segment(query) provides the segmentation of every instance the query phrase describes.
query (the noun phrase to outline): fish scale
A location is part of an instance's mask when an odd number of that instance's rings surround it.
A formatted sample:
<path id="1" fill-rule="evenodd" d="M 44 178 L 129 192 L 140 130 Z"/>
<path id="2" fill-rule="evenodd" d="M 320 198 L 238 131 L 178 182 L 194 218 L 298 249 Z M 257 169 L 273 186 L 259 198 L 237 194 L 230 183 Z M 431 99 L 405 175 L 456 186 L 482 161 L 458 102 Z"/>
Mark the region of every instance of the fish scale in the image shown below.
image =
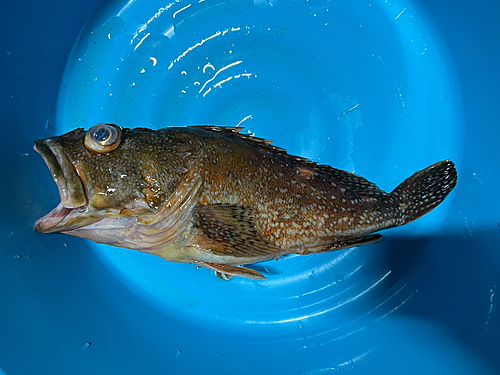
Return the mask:
<path id="1" fill-rule="evenodd" d="M 271 141 L 240 133 L 243 128 L 206 126 L 165 128 L 157 131 L 143 128 L 123 129 L 113 124 L 97 124 L 98 131 L 78 129 L 64 135 L 34 142 L 35 148 L 44 158 L 58 185 L 62 203 L 35 224 L 35 230 L 44 233 L 62 232 L 100 242 L 155 254 L 168 261 L 195 263 L 212 269 L 220 276 L 239 276 L 263 279 L 263 274 L 242 265 L 275 258 L 288 254 L 312 254 L 374 243 L 382 238 L 376 231 L 405 224 L 419 218 L 440 204 L 456 185 L 457 175 L 453 161 L 442 161 L 414 174 L 390 193 L 384 192 L 373 183 L 360 176 L 287 153 L 284 149 L 271 145 Z M 101 140 L 86 141 L 90 135 L 99 133 L 106 140 L 107 128 L 119 134 L 106 153 L 107 143 L 100 146 L 105 152 L 94 149 L 93 144 Z"/>
<path id="2" fill-rule="evenodd" d="M 289 249 L 299 240 L 301 246 L 317 245 L 320 238 L 333 242 L 344 238 L 344 232 L 348 229 L 353 236 L 358 230 L 361 235 L 366 227 L 371 227 L 375 230 L 381 229 L 390 221 L 393 226 L 393 220 L 380 221 L 379 228 L 371 224 L 378 221 L 380 210 L 385 210 L 394 218 L 397 214 L 397 207 L 390 196 L 365 179 L 350 173 L 323 166 L 318 168 L 311 162 L 304 163 L 302 159 L 288 156 L 282 150 L 268 149 L 266 143 L 258 141 L 256 148 L 251 138 L 243 138 L 247 144 L 225 142 L 211 148 L 211 154 L 218 160 L 223 160 L 221 168 L 226 171 L 226 176 L 206 175 L 207 187 L 203 192 L 203 203 L 208 204 L 229 203 L 257 207 L 255 219 L 268 238 L 272 238 L 277 245 Z M 372 217 L 357 221 L 355 226 L 350 225 L 354 220 L 357 211 L 366 209 L 372 213 Z M 313 223 L 308 226 L 296 224 L 309 222 Z M 223 150 L 224 158 L 218 154 L 218 150 Z M 323 219 L 318 219 L 318 211 Z"/>

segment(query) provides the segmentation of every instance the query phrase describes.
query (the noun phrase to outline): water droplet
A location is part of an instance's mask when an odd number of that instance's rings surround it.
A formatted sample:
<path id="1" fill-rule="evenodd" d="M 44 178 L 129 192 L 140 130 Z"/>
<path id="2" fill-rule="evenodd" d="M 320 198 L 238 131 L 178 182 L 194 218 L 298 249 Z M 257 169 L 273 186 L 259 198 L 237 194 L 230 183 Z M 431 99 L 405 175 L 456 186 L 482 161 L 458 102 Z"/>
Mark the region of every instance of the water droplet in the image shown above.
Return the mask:
<path id="1" fill-rule="evenodd" d="M 175 353 L 175 357 L 178 358 L 182 355 L 182 351 L 180 350 L 179 350 Z"/>
<path id="2" fill-rule="evenodd" d="M 349 362 L 350 368 L 353 369 L 355 368 L 355 363 L 353 359 L 350 359 Z"/>
<path id="3" fill-rule="evenodd" d="M 6 55 L 9 56 L 11 56 L 11 51 L 6 51 Z"/>
<path id="4" fill-rule="evenodd" d="M 86 350 L 87 349 L 91 346 L 92 343 L 91 342 L 87 342 L 82 345 L 82 349 Z"/>
<path id="5" fill-rule="evenodd" d="M 303 327 L 303 322 L 299 320 L 297 323 L 297 327 L 300 329 L 304 328 Z"/>
<path id="6" fill-rule="evenodd" d="M 218 354 L 220 353 L 216 352 L 215 351 L 214 356 L 218 357 L 220 355 Z"/>
<path id="7" fill-rule="evenodd" d="M 29 153 L 22 153 L 21 156 L 24 157 L 28 157 L 29 155 Z"/>
<path id="8" fill-rule="evenodd" d="M 22 256 L 18 254 L 17 254 L 13 256 L 13 259 L 17 260 L 22 258 Z"/>
<path id="9" fill-rule="evenodd" d="M 335 281 L 336 283 L 340 283 L 344 281 L 344 275 L 340 274 L 336 274 L 338 275 L 335 275 Z"/>

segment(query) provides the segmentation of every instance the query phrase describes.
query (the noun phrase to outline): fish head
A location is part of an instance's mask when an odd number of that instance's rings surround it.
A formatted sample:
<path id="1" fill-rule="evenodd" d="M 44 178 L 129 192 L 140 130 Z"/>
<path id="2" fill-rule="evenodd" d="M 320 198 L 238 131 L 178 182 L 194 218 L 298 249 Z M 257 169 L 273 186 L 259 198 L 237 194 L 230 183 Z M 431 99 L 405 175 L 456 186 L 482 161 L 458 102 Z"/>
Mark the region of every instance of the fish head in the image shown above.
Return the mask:
<path id="1" fill-rule="evenodd" d="M 113 124 L 98 124 L 87 130 L 77 129 L 61 136 L 35 141 L 34 149 L 42 156 L 51 172 L 54 180 L 58 187 L 61 201 L 58 206 L 35 223 L 35 230 L 42 233 L 61 232 L 74 234 L 70 232 L 94 225 L 105 218 L 107 227 L 115 225 L 126 225 L 123 220 L 154 212 L 162 202 L 162 196 L 158 192 L 158 184 L 154 177 L 157 166 L 148 159 L 155 156 L 142 153 L 142 159 L 138 160 L 139 151 L 146 149 L 144 133 L 155 131 L 144 129 L 123 129 Z"/>

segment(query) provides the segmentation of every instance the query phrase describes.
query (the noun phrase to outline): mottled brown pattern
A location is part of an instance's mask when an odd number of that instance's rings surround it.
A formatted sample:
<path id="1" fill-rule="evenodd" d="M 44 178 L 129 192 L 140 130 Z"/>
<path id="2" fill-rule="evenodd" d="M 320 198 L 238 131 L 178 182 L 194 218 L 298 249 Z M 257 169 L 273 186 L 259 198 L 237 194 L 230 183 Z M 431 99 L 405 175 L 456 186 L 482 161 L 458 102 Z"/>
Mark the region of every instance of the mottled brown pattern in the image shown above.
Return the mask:
<path id="1" fill-rule="evenodd" d="M 64 178 L 56 178 L 62 197 L 65 183 L 69 186 L 76 186 L 74 195 L 78 195 L 78 178 L 83 184 L 87 203 L 78 210 L 61 205 L 37 223 L 36 229 L 42 232 L 63 232 L 111 244 L 154 253 L 170 261 L 196 262 L 225 274 L 257 277 L 255 273 L 235 266 L 293 253 L 302 254 L 326 251 L 375 242 L 380 235 L 365 236 L 375 231 L 405 224 L 425 214 L 438 205 L 455 186 L 457 177 L 453 163 L 447 159 L 413 175 L 390 193 L 383 192 L 376 185 L 357 175 L 287 154 L 285 150 L 270 145 L 271 141 L 240 134 L 241 128 L 205 127 L 168 128 L 156 131 L 145 129 L 123 129 L 121 143 L 117 149 L 105 154 L 98 154 L 86 148 L 83 141 L 87 132 L 79 129 L 65 135 L 36 143 L 36 148 L 44 157 L 55 177 L 63 174 Z M 69 162 L 62 158 L 57 154 L 64 154 Z"/>

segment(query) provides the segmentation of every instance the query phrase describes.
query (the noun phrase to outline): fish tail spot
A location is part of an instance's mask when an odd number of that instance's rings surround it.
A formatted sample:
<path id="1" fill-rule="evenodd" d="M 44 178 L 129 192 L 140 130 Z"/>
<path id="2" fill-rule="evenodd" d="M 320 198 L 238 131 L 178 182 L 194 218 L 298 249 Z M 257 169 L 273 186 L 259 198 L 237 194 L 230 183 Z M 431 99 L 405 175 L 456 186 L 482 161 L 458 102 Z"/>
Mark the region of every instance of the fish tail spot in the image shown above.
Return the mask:
<path id="1" fill-rule="evenodd" d="M 404 224 L 411 222 L 423 216 L 438 206 L 453 189 L 456 185 L 457 181 L 457 172 L 454 163 L 450 160 L 444 160 L 428 167 L 425 169 L 417 172 L 403 182 L 390 194 L 398 200 L 401 208 L 401 214 Z"/>

